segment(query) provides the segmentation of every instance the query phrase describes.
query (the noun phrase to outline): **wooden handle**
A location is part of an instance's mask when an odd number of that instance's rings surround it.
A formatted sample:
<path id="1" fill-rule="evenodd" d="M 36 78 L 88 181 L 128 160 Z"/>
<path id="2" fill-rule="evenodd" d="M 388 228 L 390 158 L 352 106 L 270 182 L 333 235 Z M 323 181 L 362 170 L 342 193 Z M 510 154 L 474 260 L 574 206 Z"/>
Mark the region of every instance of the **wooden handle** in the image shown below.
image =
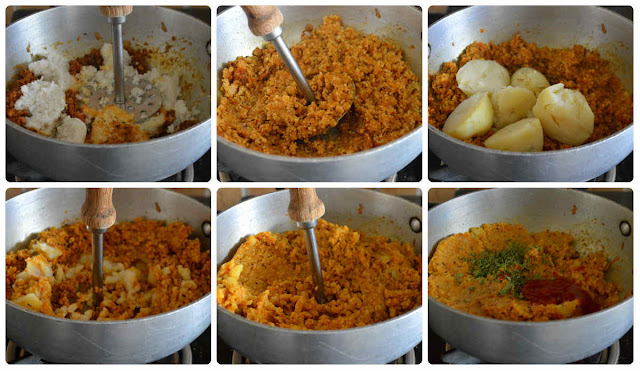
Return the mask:
<path id="1" fill-rule="evenodd" d="M 129 15 L 133 10 L 133 6 L 99 6 L 100 13 L 104 16 L 107 17 L 120 17 Z"/>
<path id="2" fill-rule="evenodd" d="M 250 30 L 256 36 L 262 36 L 271 32 L 282 24 L 283 20 L 283 15 L 275 6 L 241 6 L 247 16 Z"/>
<path id="3" fill-rule="evenodd" d="M 290 202 L 288 209 L 289 217 L 296 222 L 307 222 L 321 218 L 325 212 L 325 208 L 323 203 L 318 197 L 314 188 L 294 188 L 289 189 L 290 195 Z"/>
<path id="4" fill-rule="evenodd" d="M 81 210 L 81 217 L 84 224 L 91 228 L 105 229 L 111 227 L 114 223 L 116 219 L 116 211 L 112 202 L 112 196 L 113 188 L 91 188 L 86 190 L 86 199 Z"/>

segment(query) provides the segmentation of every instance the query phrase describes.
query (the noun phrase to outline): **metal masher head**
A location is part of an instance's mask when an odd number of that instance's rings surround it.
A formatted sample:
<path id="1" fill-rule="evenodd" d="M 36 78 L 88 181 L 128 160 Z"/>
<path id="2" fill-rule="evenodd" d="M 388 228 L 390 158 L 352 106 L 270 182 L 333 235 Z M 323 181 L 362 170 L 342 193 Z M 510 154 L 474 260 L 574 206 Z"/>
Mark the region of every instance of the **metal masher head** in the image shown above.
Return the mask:
<path id="1" fill-rule="evenodd" d="M 114 92 L 109 89 L 90 89 L 89 106 L 98 110 L 107 105 L 117 105 L 129 113 L 133 114 L 135 123 L 141 121 L 154 115 L 160 108 L 162 104 L 162 97 L 160 91 L 152 84 L 142 79 L 135 85 L 131 79 L 125 79 L 125 103 L 121 106 L 115 102 Z"/>
<path id="2" fill-rule="evenodd" d="M 132 80 L 126 81 L 124 70 L 124 56 L 122 36 L 122 26 L 126 21 L 126 16 L 133 11 L 133 6 L 101 6 L 100 9 L 101 14 L 106 17 L 107 21 L 111 26 L 114 83 L 113 91 L 110 92 L 111 89 L 103 89 L 92 91 L 90 99 L 90 106 L 99 110 L 102 106 L 114 104 L 128 112 L 133 114 L 135 122 L 143 120 L 153 115 L 159 110 L 162 103 L 161 95 L 158 89 L 148 82 L 143 80 L 137 80 L 135 84 Z"/>

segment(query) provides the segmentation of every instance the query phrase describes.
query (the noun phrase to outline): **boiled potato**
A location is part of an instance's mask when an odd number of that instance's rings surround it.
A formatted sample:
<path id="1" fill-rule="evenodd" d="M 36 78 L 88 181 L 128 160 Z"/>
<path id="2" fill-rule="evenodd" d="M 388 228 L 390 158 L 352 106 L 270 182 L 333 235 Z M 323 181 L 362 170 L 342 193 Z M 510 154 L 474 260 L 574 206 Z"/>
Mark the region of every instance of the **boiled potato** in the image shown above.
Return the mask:
<path id="1" fill-rule="evenodd" d="M 12 301 L 16 304 L 36 311 L 40 311 L 43 307 L 43 303 L 33 292 L 28 294 L 20 297 Z"/>
<path id="2" fill-rule="evenodd" d="M 502 128 L 490 137 L 485 140 L 484 145 L 488 148 L 508 151 L 527 152 L 537 152 L 542 151 L 543 147 L 544 137 L 543 130 L 540 121 L 536 118 L 527 118 Z"/>
<path id="3" fill-rule="evenodd" d="M 574 145 L 579 145 L 585 142 L 590 136 L 594 129 L 594 115 L 590 108 L 586 99 L 580 91 L 564 88 L 564 84 L 560 83 L 545 89 L 540 93 L 532 110 L 534 114 L 540 121 L 545 134 L 551 138 L 565 144 Z"/>
<path id="4" fill-rule="evenodd" d="M 541 91 L 550 86 L 550 84 L 544 75 L 540 72 L 533 68 L 529 67 L 523 67 L 516 71 L 511 77 L 511 86 L 518 87 L 522 87 L 527 89 L 538 95 Z"/>
<path id="5" fill-rule="evenodd" d="M 460 68 L 456 76 L 458 86 L 467 96 L 471 96 L 477 93 L 494 91 L 510 84 L 510 76 L 508 70 L 496 62 L 489 60 L 476 59 L 468 62 Z"/>
<path id="6" fill-rule="evenodd" d="M 62 120 L 62 123 L 57 127 L 56 138 L 64 141 L 76 143 L 84 143 L 87 131 L 87 126 L 82 120 L 75 118 L 70 117 L 65 115 Z"/>
<path id="7" fill-rule="evenodd" d="M 493 109 L 487 92 L 473 95 L 459 104 L 449 116 L 445 122 L 442 131 L 451 136 L 461 140 L 468 139 L 474 136 L 486 133 L 491 127 L 493 123 L 494 115 Z"/>
<path id="8" fill-rule="evenodd" d="M 508 86 L 492 93 L 491 100 L 494 111 L 494 127 L 500 129 L 504 127 L 527 117 L 527 112 L 532 109 L 536 102 L 536 98 L 533 92 L 525 88 Z"/>

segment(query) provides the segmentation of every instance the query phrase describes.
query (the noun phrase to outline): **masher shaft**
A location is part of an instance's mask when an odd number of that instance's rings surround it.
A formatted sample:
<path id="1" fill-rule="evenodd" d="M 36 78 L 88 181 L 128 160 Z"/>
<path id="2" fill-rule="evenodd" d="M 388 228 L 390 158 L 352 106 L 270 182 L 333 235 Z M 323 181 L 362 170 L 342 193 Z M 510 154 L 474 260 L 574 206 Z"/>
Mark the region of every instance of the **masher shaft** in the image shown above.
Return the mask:
<path id="1" fill-rule="evenodd" d="M 94 300 L 95 305 L 98 306 L 102 302 L 103 294 L 102 296 L 103 282 L 103 236 L 107 229 L 90 228 L 92 235 L 92 275 L 95 299 Z"/>
<path id="2" fill-rule="evenodd" d="M 315 228 L 309 228 L 307 229 L 303 229 L 306 248 L 311 270 L 314 287 L 314 293 L 317 302 L 321 304 L 325 303 L 325 296 L 323 280 L 318 247 L 315 235 Z"/>
<path id="3" fill-rule="evenodd" d="M 280 35 L 268 41 L 271 41 L 286 67 L 292 76 L 299 89 L 303 94 L 306 100 L 310 103 L 315 102 L 314 94 L 300 68 L 281 35 Z"/>
<path id="4" fill-rule="evenodd" d="M 114 77 L 115 103 L 122 108 L 126 102 L 125 89 L 124 59 L 122 35 L 122 25 L 125 17 L 109 17 L 109 23 L 111 23 L 112 43 L 113 69 Z"/>

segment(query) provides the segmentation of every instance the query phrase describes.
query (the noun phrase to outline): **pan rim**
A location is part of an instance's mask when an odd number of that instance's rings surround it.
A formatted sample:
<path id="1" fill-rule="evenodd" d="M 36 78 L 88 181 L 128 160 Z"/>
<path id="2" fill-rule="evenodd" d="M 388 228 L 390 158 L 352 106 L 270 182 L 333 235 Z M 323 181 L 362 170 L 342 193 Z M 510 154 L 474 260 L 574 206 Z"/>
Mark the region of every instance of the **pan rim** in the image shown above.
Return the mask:
<path id="1" fill-rule="evenodd" d="M 508 5 L 504 6 L 499 6 L 503 8 L 505 7 L 516 8 L 556 8 L 563 7 L 586 8 L 597 8 L 602 11 L 606 11 L 611 15 L 617 17 L 629 25 L 633 27 L 633 21 L 623 16 L 604 7 L 605 5 L 601 6 L 595 5 L 537 5 L 533 6 L 521 5 Z M 472 5 L 441 18 L 430 26 L 428 26 L 429 29 L 435 26 L 446 18 L 455 14 L 466 11 L 471 8 L 490 8 L 496 6 L 488 5 Z"/>
<path id="2" fill-rule="evenodd" d="M 479 320 L 494 324 L 521 327 L 541 327 L 554 326 L 560 323 L 571 323 L 607 314 L 611 311 L 616 310 L 616 311 L 622 306 L 626 306 L 628 302 L 633 300 L 633 295 L 615 305 L 590 314 L 573 317 L 564 319 L 543 321 L 519 321 L 503 320 L 476 315 L 453 308 L 428 295 L 428 305 L 435 305 L 440 307 L 441 309 L 450 311 L 458 315 L 465 317 Z"/>
<path id="3" fill-rule="evenodd" d="M 437 135 L 448 142 L 454 145 L 464 147 L 472 150 L 489 153 L 506 157 L 547 157 L 555 155 L 561 155 L 576 152 L 583 150 L 590 149 L 597 146 L 603 145 L 603 143 L 623 135 L 628 135 L 626 131 L 633 130 L 633 122 L 621 130 L 604 138 L 602 138 L 596 141 L 565 149 L 561 149 L 548 151 L 534 152 L 520 152 L 492 149 L 478 145 L 474 145 L 452 137 L 429 124 L 429 134 Z"/>
<path id="4" fill-rule="evenodd" d="M 62 140 L 36 133 L 21 126 L 16 124 L 8 119 L 6 119 L 8 125 L 22 133 L 30 136 L 38 140 L 42 140 L 54 144 L 59 144 L 74 147 L 91 149 L 98 148 L 124 148 L 136 146 L 140 146 L 146 144 L 151 145 L 158 142 L 177 138 L 185 135 L 194 130 L 200 129 L 201 126 L 210 124 L 211 119 L 210 117 L 203 121 L 202 121 L 195 125 L 186 129 L 167 135 L 139 142 L 134 142 L 111 144 L 103 144 L 83 143 L 67 142 Z"/>
<path id="5" fill-rule="evenodd" d="M 174 315 L 182 311 L 186 311 L 190 307 L 198 304 L 198 303 L 211 297 L 211 291 L 195 301 L 183 306 L 170 311 L 135 319 L 101 321 L 95 320 L 76 320 L 67 318 L 63 318 L 38 312 L 36 312 L 18 305 L 6 299 L 6 305 L 14 309 L 22 311 L 28 315 L 32 315 L 47 320 L 47 319 L 64 323 L 83 325 L 96 326 L 120 325 L 132 323 L 138 323 L 159 320 L 165 320 L 160 318 L 166 315 Z"/>
<path id="6" fill-rule="evenodd" d="M 306 335 L 334 335 L 350 333 L 355 333 L 361 331 L 366 331 L 375 327 L 379 327 L 392 324 L 392 322 L 398 322 L 414 316 L 423 309 L 422 305 L 400 315 L 380 322 L 364 326 L 335 330 L 305 330 L 291 329 L 275 326 L 268 325 L 247 319 L 247 318 L 232 312 L 222 307 L 216 303 L 218 314 L 228 315 L 232 318 L 251 326 L 256 326 L 263 329 L 273 330 L 289 334 Z"/>
<path id="7" fill-rule="evenodd" d="M 396 195 L 384 193 L 369 189 L 357 188 L 346 188 L 324 187 L 319 187 L 315 190 L 325 190 L 341 192 L 342 191 L 354 191 L 362 193 L 367 193 L 379 195 L 383 197 L 393 198 L 394 199 L 402 202 L 413 207 L 418 207 L 422 212 L 422 206 L 415 203 L 409 201 L 403 198 Z M 277 197 L 274 195 L 279 195 L 288 191 L 286 189 L 276 191 L 266 194 L 258 196 L 242 201 L 218 214 L 216 218 L 224 216 L 223 215 L 237 206 L 260 198 L 273 197 Z M 422 220 L 422 214 L 421 217 Z"/>
<path id="8" fill-rule="evenodd" d="M 371 148 L 366 150 L 348 154 L 334 156 L 316 157 L 299 157 L 270 154 L 254 150 L 241 146 L 222 137 L 216 133 L 218 143 L 229 147 L 234 150 L 250 155 L 263 158 L 268 160 L 272 160 L 287 163 L 333 163 L 337 161 L 357 160 L 364 156 L 383 151 L 392 146 L 400 145 L 417 135 L 421 136 L 421 132 L 423 124 L 401 137 L 377 147 Z M 422 147 L 422 142 L 419 146 Z"/>

